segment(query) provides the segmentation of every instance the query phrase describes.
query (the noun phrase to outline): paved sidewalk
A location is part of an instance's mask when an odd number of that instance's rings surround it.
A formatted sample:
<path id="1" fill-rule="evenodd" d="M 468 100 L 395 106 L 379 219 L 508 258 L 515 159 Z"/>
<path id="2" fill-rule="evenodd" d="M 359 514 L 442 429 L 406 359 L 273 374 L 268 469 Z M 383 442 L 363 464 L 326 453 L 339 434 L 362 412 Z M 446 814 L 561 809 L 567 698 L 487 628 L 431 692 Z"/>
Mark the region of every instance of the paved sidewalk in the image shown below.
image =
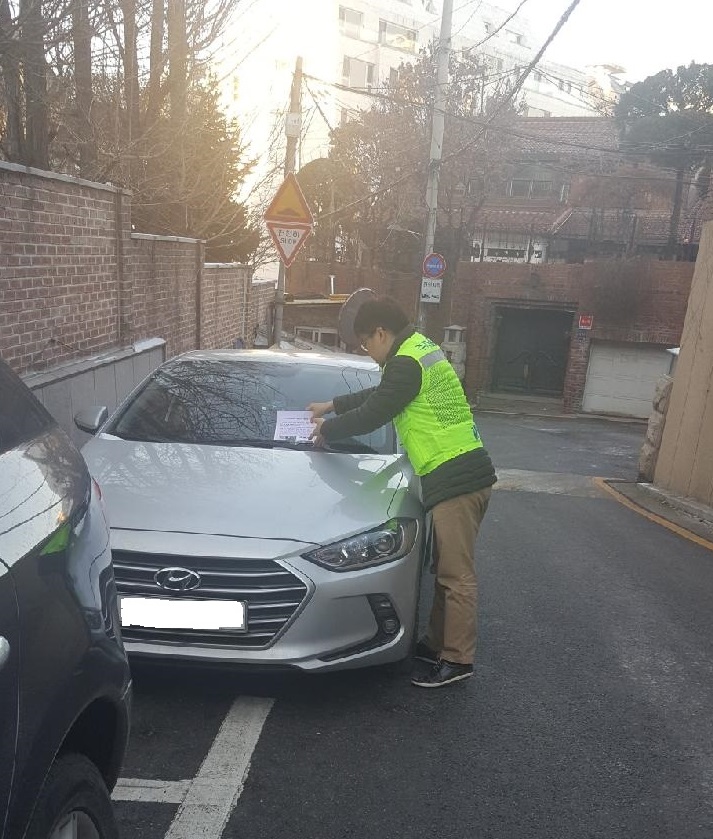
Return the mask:
<path id="1" fill-rule="evenodd" d="M 603 479 L 611 488 L 638 507 L 713 544 L 713 509 L 689 499 L 670 493 L 651 484 L 609 479 Z M 573 414 L 564 414 L 563 399 L 522 394 L 482 393 L 472 405 L 475 415 L 490 413 L 514 416 L 543 417 L 574 420 L 579 419 L 597 419 L 646 426 L 647 420 L 628 417 L 585 413 Z"/>
<path id="2" fill-rule="evenodd" d="M 629 417 L 590 413 L 565 414 L 562 398 L 531 396 L 525 394 L 481 393 L 471 402 L 471 406 L 476 414 L 489 413 L 501 413 L 512 415 L 542 417 L 551 417 L 565 419 L 604 419 L 614 422 L 641 424 L 646 424 L 647 420 Z"/>
<path id="3" fill-rule="evenodd" d="M 684 529 L 713 544 L 713 508 L 699 503 L 689 498 L 685 498 L 649 484 L 614 480 L 605 481 L 610 487 L 640 508 Z"/>

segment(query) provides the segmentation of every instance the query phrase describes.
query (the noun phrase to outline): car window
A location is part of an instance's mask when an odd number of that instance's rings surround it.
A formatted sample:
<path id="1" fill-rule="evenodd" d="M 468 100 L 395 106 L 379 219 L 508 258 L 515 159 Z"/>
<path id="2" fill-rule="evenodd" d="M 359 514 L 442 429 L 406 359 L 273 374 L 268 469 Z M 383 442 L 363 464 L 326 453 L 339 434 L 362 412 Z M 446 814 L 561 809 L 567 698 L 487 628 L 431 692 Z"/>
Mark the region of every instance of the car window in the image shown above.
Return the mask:
<path id="1" fill-rule="evenodd" d="M 278 410 L 303 410 L 310 402 L 330 400 L 335 396 L 354 392 L 377 385 L 380 379 L 380 372 L 349 367 L 274 362 L 187 360 L 160 367 L 135 396 L 105 428 L 107 432 L 129 439 L 216 444 L 235 444 L 241 441 L 264 442 L 273 440 Z M 357 443 L 381 453 L 393 453 L 395 445 L 394 431 L 390 425 L 353 440 Z"/>
<path id="2" fill-rule="evenodd" d="M 4 362 L 0 361 L 0 455 L 38 436 L 54 426 L 55 422 L 52 417 L 20 379 Z"/>

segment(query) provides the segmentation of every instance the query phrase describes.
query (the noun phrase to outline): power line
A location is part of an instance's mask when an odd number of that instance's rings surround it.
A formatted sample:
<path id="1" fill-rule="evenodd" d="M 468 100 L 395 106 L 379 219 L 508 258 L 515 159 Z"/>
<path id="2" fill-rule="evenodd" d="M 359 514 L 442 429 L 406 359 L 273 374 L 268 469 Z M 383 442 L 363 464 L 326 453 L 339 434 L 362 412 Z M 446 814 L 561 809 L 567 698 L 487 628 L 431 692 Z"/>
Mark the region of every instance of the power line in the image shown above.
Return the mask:
<path id="1" fill-rule="evenodd" d="M 460 156 L 482 138 L 486 131 L 500 114 L 513 100 L 521 88 L 529 74 L 543 56 L 545 52 L 581 1 L 582 0 L 573 0 L 560 18 L 552 31 L 534 58 L 521 75 L 513 89 L 503 100 L 483 127 L 482 131 L 473 139 L 457 150 L 444 157 L 444 162 Z M 416 170 L 371 193 L 366 196 L 340 208 L 340 212 L 368 201 L 388 192 L 397 186 L 421 173 L 425 164 L 421 164 Z M 331 212 L 322 215 L 319 220 L 335 213 Z"/>
<path id="2" fill-rule="evenodd" d="M 499 27 L 498 27 L 492 32 L 487 34 L 486 38 L 482 39 L 482 40 L 466 50 L 468 52 L 479 48 L 489 40 L 497 35 L 510 21 L 511 22 L 529 0 L 521 0 L 515 11 L 508 16 Z"/>

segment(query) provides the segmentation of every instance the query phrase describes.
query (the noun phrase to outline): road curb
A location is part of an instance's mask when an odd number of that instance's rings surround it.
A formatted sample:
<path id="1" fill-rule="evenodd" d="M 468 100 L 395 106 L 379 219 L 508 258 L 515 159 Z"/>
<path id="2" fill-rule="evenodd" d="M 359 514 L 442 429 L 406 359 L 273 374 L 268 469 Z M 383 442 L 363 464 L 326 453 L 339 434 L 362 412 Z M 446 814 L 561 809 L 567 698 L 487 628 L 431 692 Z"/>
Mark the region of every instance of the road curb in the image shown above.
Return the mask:
<path id="1" fill-rule="evenodd" d="M 509 411 L 487 408 L 480 408 L 476 405 L 470 404 L 471 411 L 477 415 L 490 414 L 513 417 L 525 417 L 541 419 L 586 420 L 604 420 L 610 422 L 645 426 L 649 421 L 643 419 L 594 414 L 585 414 L 581 413 L 573 414 L 552 414 L 522 411 Z"/>
<path id="2" fill-rule="evenodd" d="M 682 509 L 678 509 L 665 499 L 648 496 L 640 484 L 598 477 L 593 479 L 597 486 L 624 506 L 653 522 L 690 541 L 708 550 L 713 552 L 713 540 L 711 540 L 711 524 L 687 521 L 685 517 L 691 515 Z"/>

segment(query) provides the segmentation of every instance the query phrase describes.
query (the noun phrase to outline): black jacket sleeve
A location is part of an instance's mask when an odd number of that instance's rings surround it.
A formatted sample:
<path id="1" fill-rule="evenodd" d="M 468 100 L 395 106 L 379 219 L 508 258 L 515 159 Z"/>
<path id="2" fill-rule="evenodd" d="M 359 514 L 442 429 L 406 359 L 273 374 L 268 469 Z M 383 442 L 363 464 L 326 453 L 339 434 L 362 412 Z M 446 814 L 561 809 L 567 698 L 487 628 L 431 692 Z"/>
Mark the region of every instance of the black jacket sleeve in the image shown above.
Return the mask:
<path id="1" fill-rule="evenodd" d="M 370 387 L 357 392 L 345 394 L 333 398 L 334 410 L 337 415 L 340 415 L 357 408 L 361 406 L 377 387 Z"/>
<path id="2" fill-rule="evenodd" d="M 381 381 L 378 386 L 347 397 L 339 397 L 334 400 L 337 417 L 328 419 L 322 424 L 321 433 L 325 440 L 337 440 L 367 434 L 393 420 L 418 394 L 421 388 L 421 368 L 417 361 L 409 357 L 397 356 L 387 361 L 384 368 Z M 358 404 L 352 408 L 351 398 Z M 366 398 L 359 398 L 366 393 Z"/>

